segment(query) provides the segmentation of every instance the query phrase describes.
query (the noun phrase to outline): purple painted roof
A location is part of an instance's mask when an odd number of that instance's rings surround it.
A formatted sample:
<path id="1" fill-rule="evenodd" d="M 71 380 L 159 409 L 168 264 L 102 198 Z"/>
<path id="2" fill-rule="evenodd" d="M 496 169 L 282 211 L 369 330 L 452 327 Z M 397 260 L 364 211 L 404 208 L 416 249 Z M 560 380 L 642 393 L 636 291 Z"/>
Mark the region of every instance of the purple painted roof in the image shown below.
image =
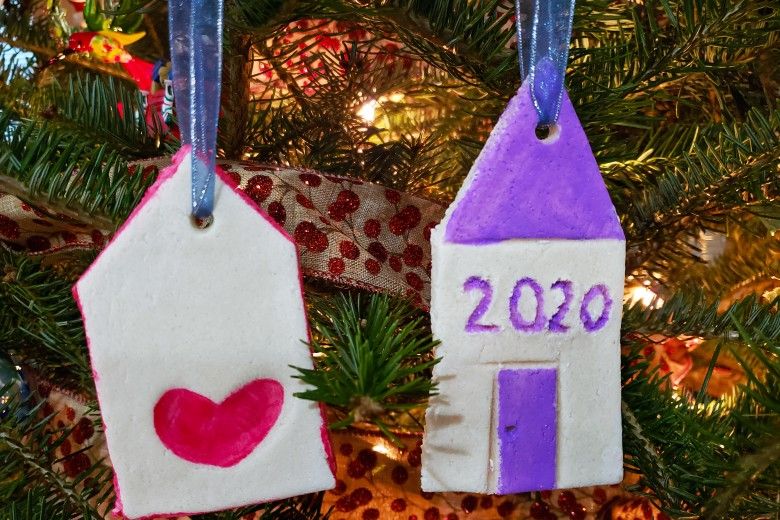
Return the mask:
<path id="1" fill-rule="evenodd" d="M 624 234 L 586 137 L 568 97 L 564 91 L 559 120 L 559 136 L 554 142 L 542 142 L 535 137 L 537 115 L 531 101 L 528 85 L 524 84 L 509 103 L 472 168 L 473 180 L 466 193 L 461 195 L 447 225 L 445 236 L 447 241 L 457 243 L 489 243 L 512 239 L 624 239 Z"/>

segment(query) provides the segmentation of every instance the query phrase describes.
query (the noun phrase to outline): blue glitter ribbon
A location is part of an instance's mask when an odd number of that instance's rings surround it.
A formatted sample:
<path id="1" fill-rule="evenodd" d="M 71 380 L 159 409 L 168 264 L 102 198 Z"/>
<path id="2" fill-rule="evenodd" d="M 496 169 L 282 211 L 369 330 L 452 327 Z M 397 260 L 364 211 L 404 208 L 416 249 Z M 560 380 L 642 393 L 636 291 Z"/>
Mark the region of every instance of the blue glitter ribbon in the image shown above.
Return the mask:
<path id="1" fill-rule="evenodd" d="M 533 103 L 542 125 L 551 125 L 557 121 L 564 87 L 563 82 L 567 64 L 575 0 L 515 0 L 518 50 L 520 63 L 521 78 L 530 82 Z"/>
<path id="2" fill-rule="evenodd" d="M 223 0 L 170 0 L 168 4 L 169 12 L 170 42 L 173 73 L 173 87 L 177 108 L 176 112 L 183 145 L 192 145 L 192 215 L 197 219 L 209 219 L 213 212 L 216 151 L 216 139 L 219 110 L 221 81 L 223 14 Z"/>

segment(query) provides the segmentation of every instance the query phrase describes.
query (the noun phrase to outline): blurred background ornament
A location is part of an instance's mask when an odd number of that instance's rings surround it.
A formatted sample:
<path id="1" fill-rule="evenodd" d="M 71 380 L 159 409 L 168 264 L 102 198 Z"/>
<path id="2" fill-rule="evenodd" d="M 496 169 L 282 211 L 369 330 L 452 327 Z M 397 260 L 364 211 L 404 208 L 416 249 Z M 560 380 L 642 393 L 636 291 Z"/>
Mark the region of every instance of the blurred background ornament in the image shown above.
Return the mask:
<path id="1" fill-rule="evenodd" d="M 154 63 L 133 56 L 125 47 L 138 41 L 145 36 L 144 32 L 128 34 L 110 30 L 75 32 L 69 37 L 67 53 L 84 53 L 104 63 L 121 65 L 132 78 L 140 90 L 144 92 L 150 92 L 155 67 Z"/>
<path id="2" fill-rule="evenodd" d="M 731 305 L 752 295 L 762 304 L 769 304 L 775 301 L 780 295 L 780 277 L 767 275 L 759 275 L 732 286 L 721 299 L 718 308 L 719 313 L 725 312 Z"/>
<path id="3" fill-rule="evenodd" d="M 75 29 L 82 29 L 86 27 L 83 13 L 85 0 L 67 0 L 51 1 L 49 7 L 53 17 L 57 19 L 59 30 L 65 32 Z"/>
<path id="4" fill-rule="evenodd" d="M 30 390 L 25 377 L 21 369 L 7 353 L 0 351 L 0 418 L 4 418 L 10 408 L 16 410 L 17 418 L 21 418 L 27 415 L 30 410 Z"/>
<path id="5" fill-rule="evenodd" d="M 49 16 L 53 19 L 56 35 L 66 37 L 72 33 L 85 30 L 94 31 L 109 30 L 128 34 L 136 32 L 143 22 L 143 14 L 135 10 L 141 3 L 148 3 L 137 0 L 47 0 L 44 5 L 46 12 L 45 16 Z"/>
<path id="6" fill-rule="evenodd" d="M 85 0 L 82 2 L 71 0 L 74 5 L 82 3 L 81 11 L 88 28 L 93 31 L 110 30 L 119 31 L 127 33 L 135 33 L 143 21 L 143 14 L 132 9 L 140 3 L 136 0 Z"/>
<path id="7" fill-rule="evenodd" d="M 648 345 L 643 353 L 649 358 L 651 366 L 657 366 L 659 376 L 669 376 L 669 382 L 679 393 L 695 398 L 700 394 L 708 396 L 713 399 L 727 399 L 733 395 L 739 385 L 747 382 L 746 374 L 738 361 L 731 352 L 730 348 L 738 348 L 736 344 L 726 344 L 722 338 L 708 339 L 692 336 L 666 337 L 659 334 L 648 337 Z M 717 357 L 710 368 L 712 360 L 717 354 Z"/>
<path id="8" fill-rule="evenodd" d="M 725 251 L 727 246 L 728 238 L 726 234 L 717 231 L 707 230 L 702 230 L 695 241 L 694 248 L 694 255 L 699 257 L 703 261 L 707 263 L 711 263 L 717 260 Z"/>

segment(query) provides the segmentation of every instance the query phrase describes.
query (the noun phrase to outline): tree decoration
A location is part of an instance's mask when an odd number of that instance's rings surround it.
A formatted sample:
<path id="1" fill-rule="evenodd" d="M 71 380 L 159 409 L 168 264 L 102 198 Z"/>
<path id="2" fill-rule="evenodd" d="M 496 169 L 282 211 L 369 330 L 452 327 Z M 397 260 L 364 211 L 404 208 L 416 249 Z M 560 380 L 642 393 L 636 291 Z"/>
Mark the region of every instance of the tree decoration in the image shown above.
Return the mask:
<path id="1" fill-rule="evenodd" d="M 173 165 L 162 173 L 134 214 L 73 289 L 84 319 L 112 463 L 116 472 L 117 508 L 131 518 L 185 511 L 207 511 L 321 490 L 333 485 L 328 441 L 318 405 L 293 397 L 307 387 L 293 379 L 291 365 L 312 366 L 306 345 L 307 329 L 301 292 L 288 290 L 300 282 L 295 247 L 291 237 L 281 232 L 268 216 L 219 180 L 218 219 L 204 231 L 193 226 L 189 218 L 190 204 L 185 196 L 190 186 L 189 149 L 182 150 Z M 292 468 L 306 468 L 305 479 L 296 471 L 268 471 L 269 467 L 280 468 L 292 459 L 300 462 Z M 197 492 L 204 486 L 223 490 L 216 495 Z M 258 262 L 266 266 L 266 276 L 253 271 Z M 219 284 L 212 285 L 204 279 L 205 274 Z"/>
<path id="2" fill-rule="evenodd" d="M 0 351 L 0 418 L 9 413 L 9 409 L 20 418 L 28 414 L 31 408 L 29 400 L 30 398 L 30 389 L 22 371 L 13 361 L 9 355 Z"/>
<path id="3" fill-rule="evenodd" d="M 443 359 L 433 371 L 441 393 L 431 399 L 426 415 L 422 478 L 424 491 L 462 491 L 503 494 L 621 482 L 623 458 L 621 447 L 619 345 L 626 240 L 586 137 L 562 85 L 568 47 L 569 23 L 560 12 L 571 17 L 571 6 L 561 5 L 551 13 L 541 1 L 535 11 L 529 76 L 501 116 L 444 219 L 432 232 L 432 331 L 441 344 L 435 353 Z M 537 135 L 543 125 L 550 135 Z"/>
<path id="4" fill-rule="evenodd" d="M 299 168 L 288 168 L 242 161 L 219 161 L 219 165 L 228 175 L 230 182 L 262 208 L 294 238 L 299 249 L 301 265 L 304 275 L 352 287 L 387 292 L 409 300 L 417 307 L 427 308 L 430 297 L 430 248 L 428 244 L 431 229 L 441 218 L 445 209 L 437 202 L 416 195 L 388 189 L 380 185 Z M 6 223 L 6 240 L 18 247 L 34 246 L 39 254 L 87 249 L 102 250 L 109 238 L 111 225 L 101 218 L 99 222 L 74 219 L 64 228 L 56 218 L 10 195 L 0 196 L 2 207 L 0 219 Z M 108 193 L 131 193 L 154 179 L 158 171 L 170 165 L 170 157 L 117 165 L 125 174 L 114 178 L 102 178 Z M 35 157 L 22 157 L 20 162 L 28 172 L 34 169 Z M 70 196 L 76 200 L 81 190 L 76 186 L 69 186 Z"/>
<path id="5" fill-rule="evenodd" d="M 97 392 L 106 429 L 107 444 L 115 473 L 116 511 L 132 518 L 219 510 L 328 489 L 335 484 L 331 450 L 323 415 L 318 405 L 294 397 L 307 386 L 292 378 L 291 364 L 311 368 L 311 356 L 303 341 L 309 338 L 295 243 L 269 216 L 233 186 L 229 177 L 215 170 L 215 146 L 220 88 L 222 2 L 191 3 L 183 1 L 170 4 L 171 47 L 183 142 L 171 166 L 162 171 L 121 229 L 74 286 L 73 294 L 83 316 Z M 218 220 L 213 220 L 214 201 L 218 202 Z M 264 267 L 262 273 L 255 272 L 257 262 Z"/>
<path id="6" fill-rule="evenodd" d="M 570 103 L 564 98 L 558 133 L 550 143 L 535 138 L 536 119 L 527 83 L 513 100 L 491 136 L 455 203 L 432 235 L 433 256 L 432 325 L 435 337 L 443 343 L 436 352 L 443 360 L 434 371 L 442 393 L 433 399 L 427 414 L 423 472 L 423 489 L 503 493 L 618 482 L 622 477 L 619 408 L 619 344 L 620 306 L 615 304 L 622 295 L 624 252 L 622 232 Z M 539 176 L 547 164 L 552 180 Z M 495 397 L 474 404 L 475 395 Z M 595 266 L 585 258 L 599 258 Z"/>
<path id="7" fill-rule="evenodd" d="M 135 33 L 143 22 L 143 14 L 133 9 L 143 5 L 143 1 L 135 0 L 84 0 L 80 2 L 72 2 L 77 10 L 81 11 L 88 28 L 93 31 L 114 30 L 120 30 L 127 33 Z M 82 4 L 79 10 L 78 3 Z"/>
<path id="8" fill-rule="evenodd" d="M 145 36 L 144 32 L 125 34 L 108 30 L 101 31 L 79 32 L 70 35 L 68 42 L 68 52 L 85 53 L 105 63 L 121 65 L 133 79 L 141 91 L 149 92 L 153 79 L 154 64 L 134 56 L 124 47 L 136 42 Z"/>

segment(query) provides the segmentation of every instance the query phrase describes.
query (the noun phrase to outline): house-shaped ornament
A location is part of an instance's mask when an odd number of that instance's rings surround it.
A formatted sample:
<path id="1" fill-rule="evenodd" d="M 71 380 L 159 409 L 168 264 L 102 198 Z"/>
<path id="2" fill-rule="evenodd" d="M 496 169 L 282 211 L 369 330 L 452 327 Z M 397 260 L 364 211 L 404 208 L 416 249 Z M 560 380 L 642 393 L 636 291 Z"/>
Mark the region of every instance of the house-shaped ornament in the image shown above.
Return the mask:
<path id="1" fill-rule="evenodd" d="M 196 229 L 190 219 L 191 176 L 188 150 L 181 150 L 170 168 L 163 171 L 123 227 L 73 288 L 83 316 L 111 462 L 114 468 L 118 507 L 129 517 L 194 513 L 234 507 L 328 489 L 335 484 L 327 430 L 318 405 L 292 395 L 306 389 L 289 366 L 312 367 L 298 258 L 293 240 L 218 172 L 214 222 L 206 229 Z"/>
<path id="2" fill-rule="evenodd" d="M 590 146 L 565 92 L 559 120 L 547 138 L 541 141 L 535 134 L 537 120 L 528 85 L 524 84 L 503 113 L 444 219 L 432 232 L 432 325 L 441 361 L 433 370 L 440 394 L 430 399 L 423 447 L 422 488 L 427 491 L 457 491 L 499 494 L 620 482 L 622 475 L 619 338 L 624 271 L 625 239 Z"/>

